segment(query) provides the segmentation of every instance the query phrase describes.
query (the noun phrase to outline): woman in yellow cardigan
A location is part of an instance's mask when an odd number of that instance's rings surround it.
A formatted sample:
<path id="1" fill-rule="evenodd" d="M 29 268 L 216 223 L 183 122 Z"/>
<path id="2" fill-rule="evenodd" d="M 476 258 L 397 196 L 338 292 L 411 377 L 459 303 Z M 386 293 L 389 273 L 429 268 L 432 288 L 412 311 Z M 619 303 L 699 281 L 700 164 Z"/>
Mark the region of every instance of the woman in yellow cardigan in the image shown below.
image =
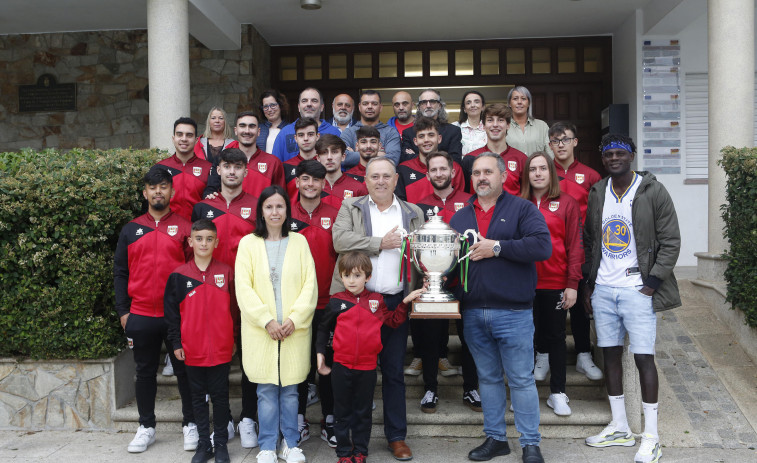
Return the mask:
<path id="1" fill-rule="evenodd" d="M 289 463 L 307 461 L 298 445 L 299 438 L 297 409 L 298 405 L 297 385 L 304 381 L 310 368 L 311 324 L 317 300 L 317 285 L 314 263 L 306 239 L 297 233 L 289 233 L 291 221 L 291 206 L 285 190 L 280 185 L 272 185 L 261 192 L 256 210 L 256 229 L 240 241 L 235 266 L 235 279 L 237 300 L 241 311 L 241 332 L 244 369 L 250 381 L 257 384 L 260 452 L 257 457 L 258 463 L 273 463 L 277 461 L 276 447 L 279 430 L 284 435 L 278 454 Z"/>

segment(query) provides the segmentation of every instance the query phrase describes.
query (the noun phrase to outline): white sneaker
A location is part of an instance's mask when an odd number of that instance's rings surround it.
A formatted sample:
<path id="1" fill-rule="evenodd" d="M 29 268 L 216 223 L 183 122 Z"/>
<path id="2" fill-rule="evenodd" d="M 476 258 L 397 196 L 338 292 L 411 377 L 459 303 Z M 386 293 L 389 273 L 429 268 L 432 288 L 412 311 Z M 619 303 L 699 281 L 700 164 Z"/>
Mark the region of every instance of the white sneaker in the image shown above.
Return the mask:
<path id="1" fill-rule="evenodd" d="M 258 453 L 256 457 L 257 463 L 277 463 L 278 461 L 277 456 L 275 451 L 271 450 L 263 450 Z"/>
<path id="2" fill-rule="evenodd" d="M 286 442 L 286 439 L 282 439 L 280 445 L 280 449 L 278 453 L 278 458 L 285 460 L 288 463 L 303 463 L 307 461 L 302 450 L 298 447 L 289 448 Z"/>
<path id="3" fill-rule="evenodd" d="M 549 354 L 543 354 L 537 352 L 534 370 L 534 379 L 537 381 L 544 381 L 546 378 L 550 370 L 549 363 Z"/>
<path id="4" fill-rule="evenodd" d="M 422 363 L 420 358 L 413 358 L 411 363 L 404 371 L 405 375 L 417 376 L 422 374 Z"/>
<path id="5" fill-rule="evenodd" d="M 646 433 L 642 435 L 640 448 L 636 454 L 634 460 L 635 463 L 654 463 L 658 462 L 662 455 L 661 448 L 658 438 Z"/>
<path id="6" fill-rule="evenodd" d="M 576 371 L 585 375 L 588 379 L 597 381 L 603 379 L 603 373 L 594 363 L 590 352 L 585 352 L 577 354 Z"/>
<path id="7" fill-rule="evenodd" d="M 586 438 L 585 442 L 588 446 L 597 447 L 622 446 L 630 447 L 635 445 L 636 441 L 633 435 L 628 428 L 622 429 L 614 422 L 610 422 L 599 434 Z"/>
<path id="8" fill-rule="evenodd" d="M 153 444 L 155 441 L 155 434 L 156 432 L 154 427 L 145 428 L 144 426 L 140 425 L 133 440 L 128 444 L 127 451 L 131 453 L 140 453 L 146 451 L 149 445 Z"/>
<path id="9" fill-rule="evenodd" d="M 552 408 L 555 414 L 561 416 L 567 416 L 571 415 L 571 410 L 568 404 L 569 399 L 565 393 L 554 393 L 549 396 L 547 401 L 547 405 Z"/>
<path id="10" fill-rule="evenodd" d="M 240 436 L 241 446 L 244 448 L 254 448 L 259 445 L 258 440 L 256 429 L 257 425 L 254 420 L 248 418 L 244 418 L 239 424 L 237 430 Z"/>
<path id="11" fill-rule="evenodd" d="M 438 369 L 440 374 L 445 377 L 452 376 L 460 374 L 461 367 L 453 366 L 449 362 L 448 358 L 440 358 L 438 364 Z"/>
<path id="12" fill-rule="evenodd" d="M 234 438 L 235 434 L 235 428 L 233 418 L 231 418 L 227 426 L 228 439 L 227 442 L 232 440 Z M 214 433 L 215 432 L 211 433 L 210 438 L 211 446 L 214 446 Z"/>
<path id="13" fill-rule="evenodd" d="M 193 451 L 197 449 L 199 438 L 198 430 L 196 424 L 191 422 L 187 424 L 189 425 L 183 427 L 184 451 Z"/>
<path id="14" fill-rule="evenodd" d="M 306 406 L 308 407 L 318 402 L 319 402 L 319 398 L 317 394 L 317 385 L 309 382 L 308 387 L 307 401 Z"/>
<path id="15" fill-rule="evenodd" d="M 166 354 L 165 361 L 165 365 L 162 371 L 162 375 L 165 376 L 172 376 L 174 375 L 174 371 L 170 358 L 169 354 Z"/>

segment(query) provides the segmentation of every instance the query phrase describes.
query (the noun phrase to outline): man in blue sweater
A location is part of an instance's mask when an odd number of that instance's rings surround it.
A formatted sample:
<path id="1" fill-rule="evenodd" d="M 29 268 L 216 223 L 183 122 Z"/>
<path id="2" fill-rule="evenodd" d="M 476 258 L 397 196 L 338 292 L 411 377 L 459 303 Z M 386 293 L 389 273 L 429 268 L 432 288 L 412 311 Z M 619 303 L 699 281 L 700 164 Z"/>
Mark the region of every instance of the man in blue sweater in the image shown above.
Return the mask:
<path id="1" fill-rule="evenodd" d="M 333 126 L 326 121 L 320 119 L 324 109 L 323 98 L 320 91 L 312 87 L 308 87 L 300 93 L 298 100 L 298 110 L 301 118 L 311 118 L 315 120 L 317 124 L 317 130 L 319 134 L 332 134 L 337 136 L 341 133 L 339 129 Z M 275 140 L 272 152 L 271 154 L 277 157 L 282 163 L 296 156 L 300 150 L 295 139 L 295 121 L 281 129 Z"/>
<path id="2" fill-rule="evenodd" d="M 464 325 L 464 334 L 475 361 L 479 377 L 481 398 L 483 406 L 485 442 L 471 451 L 468 456 L 473 461 L 483 461 L 510 453 L 505 426 L 506 393 L 504 375 L 508 378 L 516 427 L 521 434 L 520 440 L 524 463 L 544 463 L 539 447 L 541 436 L 539 432 L 539 400 L 533 373 L 534 364 L 532 303 L 537 281 L 535 262 L 549 259 L 552 250 L 549 231 L 542 215 L 531 202 L 506 193 L 502 188 L 508 172 L 501 157 L 492 153 L 483 153 L 473 162 L 471 182 L 476 194 L 468 201 L 468 205 L 456 213 L 450 221 L 451 227 L 460 232 L 471 229 L 478 232 L 479 242 L 471 247 L 470 262 L 467 274 L 467 292 L 458 286 L 458 298 L 461 302 Z"/>

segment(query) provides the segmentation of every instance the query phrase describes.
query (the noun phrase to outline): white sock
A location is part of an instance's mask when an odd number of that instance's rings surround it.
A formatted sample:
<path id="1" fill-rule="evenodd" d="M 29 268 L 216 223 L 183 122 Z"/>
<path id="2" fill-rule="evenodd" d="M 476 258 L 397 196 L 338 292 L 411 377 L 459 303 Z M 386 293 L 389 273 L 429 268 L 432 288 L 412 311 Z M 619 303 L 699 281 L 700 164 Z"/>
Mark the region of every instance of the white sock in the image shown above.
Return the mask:
<path id="1" fill-rule="evenodd" d="M 624 395 L 617 396 L 608 396 L 611 408 L 612 420 L 620 429 L 625 430 L 629 429 L 628 425 L 624 400 Z"/>
<path id="2" fill-rule="evenodd" d="M 305 422 L 305 418 L 303 414 L 298 414 L 298 422 L 299 426 L 304 426 Z"/>
<path id="3" fill-rule="evenodd" d="M 325 419 L 325 422 L 328 424 L 333 424 L 334 422 L 334 415 L 327 415 Z"/>
<path id="4" fill-rule="evenodd" d="M 645 421 L 644 433 L 649 434 L 659 439 L 658 432 L 658 403 L 646 403 L 642 402 Z"/>

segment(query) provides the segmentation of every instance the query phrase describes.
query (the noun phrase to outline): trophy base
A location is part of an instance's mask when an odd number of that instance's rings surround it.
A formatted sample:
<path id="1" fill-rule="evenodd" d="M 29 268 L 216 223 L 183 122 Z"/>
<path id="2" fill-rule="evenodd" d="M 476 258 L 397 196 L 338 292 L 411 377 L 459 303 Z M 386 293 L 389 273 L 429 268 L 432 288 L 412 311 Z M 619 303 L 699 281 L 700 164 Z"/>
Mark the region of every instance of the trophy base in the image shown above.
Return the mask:
<path id="1" fill-rule="evenodd" d="M 442 302 L 424 302 L 413 302 L 412 311 L 409 316 L 411 319 L 457 319 L 461 318 L 458 301 Z"/>

